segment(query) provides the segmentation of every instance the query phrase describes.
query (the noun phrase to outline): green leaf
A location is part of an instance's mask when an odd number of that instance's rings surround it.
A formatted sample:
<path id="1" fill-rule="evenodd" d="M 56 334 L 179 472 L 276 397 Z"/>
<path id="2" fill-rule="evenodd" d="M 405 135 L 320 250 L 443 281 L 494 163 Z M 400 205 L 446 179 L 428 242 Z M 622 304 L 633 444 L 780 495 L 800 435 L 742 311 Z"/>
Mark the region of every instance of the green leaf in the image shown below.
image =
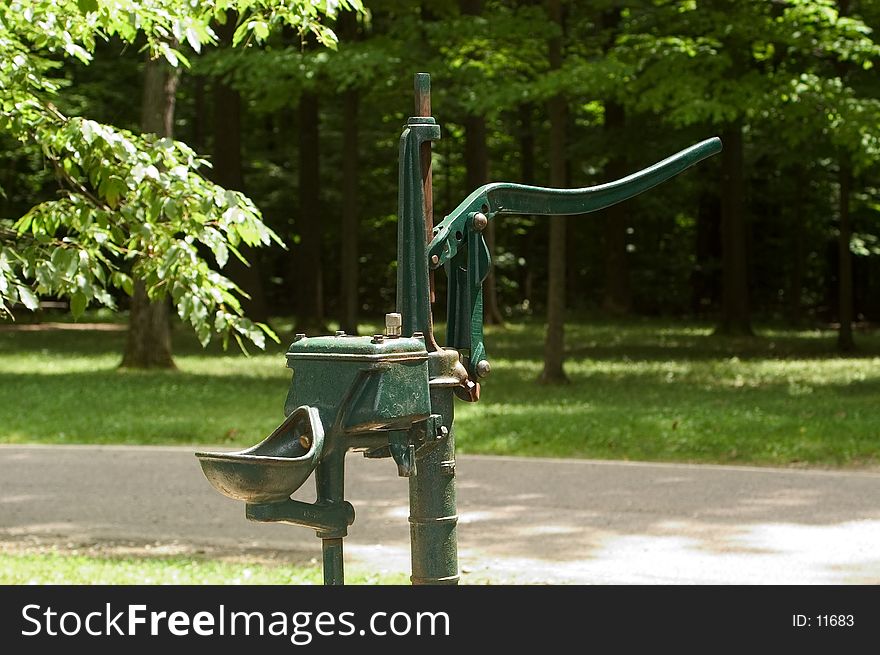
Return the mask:
<path id="1" fill-rule="evenodd" d="M 211 337 L 211 330 L 209 325 L 205 323 L 202 323 L 196 326 L 196 331 L 197 337 L 202 347 L 206 347 L 210 341 Z"/>
<path id="2" fill-rule="evenodd" d="M 225 243 L 221 241 L 222 242 L 217 243 L 214 249 L 215 257 L 217 261 L 218 267 L 223 268 L 226 264 L 228 260 L 228 251 L 227 247 Z"/>
<path id="3" fill-rule="evenodd" d="M 125 194 L 128 190 L 124 180 L 117 176 L 109 176 L 106 180 L 102 190 L 104 196 L 111 208 L 115 209 L 118 205 L 119 198 Z"/>
<path id="4" fill-rule="evenodd" d="M 186 39 L 189 44 L 195 52 L 199 53 L 201 50 L 201 43 L 199 39 L 199 34 L 193 27 L 188 27 L 185 32 Z"/>
<path id="5" fill-rule="evenodd" d="M 177 202 L 174 198 L 169 198 L 164 201 L 163 209 L 166 216 L 173 221 L 175 221 L 180 217 L 179 208 Z"/>
<path id="6" fill-rule="evenodd" d="M 86 296 L 82 292 L 77 292 L 71 297 L 70 304 L 70 308 L 74 318 L 79 318 L 83 314 L 88 303 Z"/>
<path id="7" fill-rule="evenodd" d="M 50 261 L 43 261 L 37 263 L 35 270 L 35 276 L 38 283 L 45 292 L 54 287 L 56 269 Z"/>
<path id="8" fill-rule="evenodd" d="M 36 294 L 32 290 L 25 286 L 21 285 L 16 285 L 19 297 L 22 303 L 29 309 L 33 311 L 39 308 L 39 300 Z"/>
<path id="9" fill-rule="evenodd" d="M 248 32 L 248 23 L 242 22 L 236 29 L 233 36 L 232 42 L 233 46 L 238 46 L 246 36 Z"/>
<path id="10" fill-rule="evenodd" d="M 77 273 L 79 266 L 79 260 L 78 253 L 71 249 L 62 249 L 64 265 L 64 273 L 68 278 L 72 278 Z"/>
<path id="11" fill-rule="evenodd" d="M 162 55 L 172 67 L 177 67 L 179 63 L 179 52 L 172 48 L 164 41 L 159 44 L 159 50 Z"/>
<path id="12" fill-rule="evenodd" d="M 280 339 L 278 336 L 267 324 L 258 322 L 254 324 L 261 329 L 264 333 L 276 343 L 280 343 Z"/>
<path id="13" fill-rule="evenodd" d="M 261 41 L 265 40 L 269 34 L 269 27 L 265 22 L 261 21 L 253 21 L 253 31 L 255 36 Z"/>
<path id="14" fill-rule="evenodd" d="M 27 232 L 31 226 L 32 222 L 32 216 L 31 212 L 28 212 L 14 224 L 14 228 L 18 231 L 19 234 L 23 234 Z"/>
<path id="15" fill-rule="evenodd" d="M 99 7 L 97 0 L 77 0 L 77 5 L 79 10 L 84 14 L 91 12 L 97 12 Z"/>
<path id="16" fill-rule="evenodd" d="M 88 144 L 92 144 L 94 140 L 95 136 L 94 125 L 91 121 L 86 120 L 81 122 L 80 127 L 81 131 L 84 141 Z"/>

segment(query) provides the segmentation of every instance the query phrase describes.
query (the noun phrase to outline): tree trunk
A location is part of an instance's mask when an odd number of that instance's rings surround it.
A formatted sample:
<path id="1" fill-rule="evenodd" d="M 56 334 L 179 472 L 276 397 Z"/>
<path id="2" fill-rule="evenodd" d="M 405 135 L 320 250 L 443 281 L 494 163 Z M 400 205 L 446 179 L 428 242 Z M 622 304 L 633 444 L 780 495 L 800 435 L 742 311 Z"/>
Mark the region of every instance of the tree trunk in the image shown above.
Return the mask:
<path id="1" fill-rule="evenodd" d="M 359 133 L 358 129 L 359 107 L 359 91 L 353 87 L 343 94 L 343 120 L 342 191 L 343 199 L 341 229 L 340 294 L 340 328 L 351 334 L 358 334 L 358 313 L 359 301 L 358 278 L 359 271 L 358 250 L 359 198 Z M 354 41 L 357 37 L 357 15 L 353 12 L 344 12 L 340 15 L 339 24 L 340 37 L 346 41 Z"/>
<path id="2" fill-rule="evenodd" d="M 521 166 L 520 183 L 532 185 L 535 183 L 535 140 L 532 117 L 533 109 L 531 104 L 522 104 L 519 108 L 519 124 L 520 162 Z M 522 298 L 530 307 L 534 302 L 534 289 L 535 263 L 537 259 L 537 236 L 530 230 L 521 244 L 521 251 L 526 253 L 526 265 L 523 272 L 522 287 Z M 537 231 L 542 234 L 542 229 Z"/>
<path id="3" fill-rule="evenodd" d="M 602 306 L 603 310 L 613 315 L 626 315 L 632 310 L 632 298 L 630 282 L 629 260 L 627 250 L 627 208 L 625 204 L 619 203 L 603 211 L 603 215 L 604 284 Z M 606 101 L 604 108 L 604 120 L 603 131 L 610 156 L 604 171 L 606 180 L 610 182 L 627 174 L 626 155 L 617 145 L 626 128 L 626 114 L 623 105 L 613 101 Z M 598 21 L 604 36 L 603 52 L 607 54 L 613 47 L 620 29 L 621 7 L 613 4 L 599 14 Z"/>
<path id="4" fill-rule="evenodd" d="M 566 216 L 550 216 L 549 222 L 547 317 L 547 328 L 544 352 L 544 365 L 539 380 L 544 383 L 563 383 L 568 381 L 563 366 L 564 354 L 565 282 Z M 564 187 L 566 177 L 566 131 L 567 109 L 565 97 L 559 94 L 548 101 L 548 112 L 550 123 L 550 166 L 551 186 Z M 558 36 L 549 43 L 549 61 L 551 69 L 561 68 L 562 59 L 562 39 Z M 560 0 L 548 0 L 548 12 L 551 19 L 562 27 L 562 9 Z"/>
<path id="5" fill-rule="evenodd" d="M 179 81 L 179 71 L 167 64 L 164 59 L 158 58 L 147 60 L 145 65 L 141 120 L 141 131 L 146 134 L 155 134 L 161 137 L 173 137 L 176 94 Z"/>
<path id="6" fill-rule="evenodd" d="M 167 298 L 151 302 L 143 281 L 135 278 L 134 291 L 130 305 L 129 327 L 126 345 L 121 366 L 131 368 L 173 368 L 172 347 L 169 302 Z M 178 71 L 167 64 L 163 59 L 146 61 L 142 105 L 141 128 L 143 133 L 153 133 L 162 137 L 172 137 L 177 86 L 179 81 Z"/>
<path id="7" fill-rule="evenodd" d="M 195 75 L 192 82 L 193 104 L 193 112 L 191 136 L 192 140 L 191 145 L 196 152 L 201 153 L 205 151 L 206 129 L 208 112 L 207 108 L 205 88 L 205 76 L 201 75 Z"/>
<path id="8" fill-rule="evenodd" d="M 751 335 L 748 295 L 748 275 L 746 253 L 746 237 L 743 201 L 744 187 L 743 180 L 744 176 L 743 139 L 741 122 L 727 126 L 722 135 L 724 146 L 721 162 L 722 175 L 721 188 L 722 279 L 722 313 L 718 333 L 734 335 Z"/>
<path id="9" fill-rule="evenodd" d="M 618 203 L 604 210 L 603 237 L 605 281 L 602 309 L 611 314 L 618 315 L 628 314 L 632 308 L 629 265 L 627 250 L 627 210 L 624 203 Z M 622 134 L 625 127 L 625 112 L 622 106 L 613 102 L 606 102 L 604 130 L 607 136 L 607 143 L 615 143 L 614 135 Z M 605 169 L 605 177 L 608 182 L 624 177 L 627 173 L 626 168 L 626 158 L 616 149 L 609 159 Z"/>
<path id="10" fill-rule="evenodd" d="M 467 115 L 464 120 L 465 138 L 466 195 L 489 181 L 489 159 L 488 155 L 486 122 L 483 116 Z M 503 320 L 498 303 L 494 272 L 490 268 L 490 273 L 483 285 L 484 307 L 484 319 L 487 324 L 502 324 Z M 488 225 L 484 234 L 490 254 L 494 262 L 495 224 L 493 220 Z"/>
<path id="11" fill-rule="evenodd" d="M 838 316 L 840 326 L 837 343 L 838 351 L 849 352 L 855 349 L 852 327 L 854 317 L 853 288 L 853 265 L 850 244 L 852 233 L 850 211 L 850 198 L 852 186 L 852 168 L 848 156 L 844 155 L 840 156 L 839 167 L 839 226 L 838 249 Z M 841 16 L 848 16 L 850 12 L 850 0 L 838 0 L 839 12 Z M 847 76 L 849 66 L 840 61 L 837 66 L 838 75 L 844 80 Z"/>
<path id="12" fill-rule="evenodd" d="M 788 306 L 790 323 L 795 326 L 801 325 L 803 318 L 803 303 L 802 299 L 805 261 L 805 240 L 804 233 L 805 227 L 803 213 L 804 202 L 802 193 L 795 192 L 792 204 L 792 226 L 790 232 L 793 236 L 792 270 L 790 280 Z M 793 168 L 793 180 L 806 180 L 807 171 L 800 165 Z"/>
<path id="13" fill-rule="evenodd" d="M 324 320 L 322 262 L 323 248 L 320 194 L 319 101 L 316 93 L 309 91 L 301 94 L 299 109 L 299 213 L 295 221 L 301 241 L 292 248 L 292 258 L 295 272 L 294 285 L 297 302 L 297 331 L 305 333 L 325 332 Z"/>
<path id="14" fill-rule="evenodd" d="M 213 80 L 213 179 L 219 185 L 232 190 L 244 191 L 244 183 L 241 152 L 241 98 L 239 92 L 231 87 L 220 76 Z M 245 264 L 231 255 L 223 273 L 239 286 L 249 297 L 242 299 L 242 308 L 249 319 L 266 323 L 269 317 L 256 250 L 242 242 L 237 248 L 250 265 Z M 229 11 L 226 24 L 216 26 L 220 42 L 230 47 L 236 23 L 235 14 Z"/>
<path id="15" fill-rule="evenodd" d="M 489 182 L 489 158 L 485 116 L 467 115 L 464 120 L 465 136 L 465 149 L 466 187 L 465 194 L 469 194 L 477 188 Z M 503 319 L 499 307 L 494 267 L 491 267 L 488 276 L 483 284 L 484 320 L 485 324 L 503 324 Z M 461 14 L 477 16 L 482 13 L 482 0 L 460 0 Z M 495 222 L 490 222 L 485 230 L 484 235 L 492 262 L 495 257 Z"/>
<path id="16" fill-rule="evenodd" d="M 358 193 L 359 181 L 358 158 L 359 138 L 358 129 L 359 95 L 358 90 L 352 89 L 345 92 L 343 99 L 344 125 L 343 130 L 343 197 L 341 243 L 341 310 L 340 328 L 351 334 L 357 334 L 358 305 L 359 301 L 358 284 L 359 263 L 358 258 L 358 217 L 359 199 Z"/>
<path id="17" fill-rule="evenodd" d="M 846 157 L 842 157 L 839 166 L 839 226 L 838 249 L 838 311 L 840 327 L 838 334 L 837 345 L 838 350 L 842 352 L 849 352 L 855 349 L 852 326 L 854 316 L 853 295 L 853 269 L 852 254 L 850 249 L 851 233 L 850 199 L 852 184 L 852 172 L 851 167 Z"/>
<path id="18" fill-rule="evenodd" d="M 720 236 L 719 216 L 720 212 L 719 198 L 715 189 L 704 188 L 698 197 L 695 237 L 695 266 L 691 273 L 691 301 L 692 311 L 695 316 L 703 316 L 718 306 L 719 294 L 719 284 Z"/>

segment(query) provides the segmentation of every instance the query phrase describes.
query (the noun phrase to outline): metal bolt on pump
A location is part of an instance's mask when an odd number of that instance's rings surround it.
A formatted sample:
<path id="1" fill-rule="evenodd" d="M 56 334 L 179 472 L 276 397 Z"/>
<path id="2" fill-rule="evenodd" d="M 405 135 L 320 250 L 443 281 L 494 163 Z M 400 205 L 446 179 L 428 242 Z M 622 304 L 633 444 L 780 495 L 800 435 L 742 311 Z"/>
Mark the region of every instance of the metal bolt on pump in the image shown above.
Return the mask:
<path id="1" fill-rule="evenodd" d="M 385 317 L 385 336 L 392 337 L 397 337 L 401 336 L 402 322 L 401 315 L 398 313 L 388 313 Z"/>
<path id="2" fill-rule="evenodd" d="M 344 457 L 348 451 L 362 452 L 366 458 L 393 458 L 400 475 L 409 481 L 412 584 L 456 584 L 458 580 L 454 398 L 473 403 L 480 399 L 480 383 L 491 371 L 483 339 L 482 283 L 492 265 L 483 232 L 491 220 L 507 214 L 544 215 L 586 214 L 638 195 L 722 149 L 717 137 L 696 144 L 648 168 L 617 181 L 581 189 L 554 189 L 508 183 L 492 183 L 476 189 L 439 223 L 434 226 L 431 160 L 431 143 L 440 138 L 440 128 L 431 114 L 430 76 L 422 72 L 415 75 L 415 115 L 407 120 L 399 141 L 399 179 L 397 245 L 398 270 L 396 311 L 385 315 L 384 333 L 366 337 L 350 336 L 339 330 L 332 336 L 295 335 L 286 355 L 292 378 L 284 410 L 285 418 L 274 432 L 254 447 L 230 453 L 196 452 L 206 477 L 221 493 L 246 503 L 246 518 L 260 522 L 277 522 L 313 528 L 322 542 L 325 585 L 344 583 L 343 540 L 355 518 L 353 506 L 344 499 Z M 434 272 L 442 267 L 447 277 L 447 315 L 446 346 L 436 344 L 433 324 Z M 289 497 L 315 472 L 317 497 L 313 504 Z"/>

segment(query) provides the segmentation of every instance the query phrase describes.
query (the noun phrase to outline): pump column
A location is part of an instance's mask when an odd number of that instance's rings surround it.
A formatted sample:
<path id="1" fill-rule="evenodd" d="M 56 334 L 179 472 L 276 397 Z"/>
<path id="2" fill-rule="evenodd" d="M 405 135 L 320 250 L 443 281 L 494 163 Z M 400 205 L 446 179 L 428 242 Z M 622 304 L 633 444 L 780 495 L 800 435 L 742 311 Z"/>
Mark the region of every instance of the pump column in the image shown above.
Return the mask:
<path id="1" fill-rule="evenodd" d="M 416 458 L 416 475 L 409 477 L 411 550 L 412 556 L 412 573 L 411 580 L 413 584 L 457 584 L 459 579 L 457 547 L 457 520 L 455 473 L 455 444 L 453 427 L 454 389 L 460 386 L 462 378 L 466 373 L 459 361 L 457 350 L 439 350 L 429 353 L 430 392 L 432 413 L 442 416 L 434 446 Z"/>

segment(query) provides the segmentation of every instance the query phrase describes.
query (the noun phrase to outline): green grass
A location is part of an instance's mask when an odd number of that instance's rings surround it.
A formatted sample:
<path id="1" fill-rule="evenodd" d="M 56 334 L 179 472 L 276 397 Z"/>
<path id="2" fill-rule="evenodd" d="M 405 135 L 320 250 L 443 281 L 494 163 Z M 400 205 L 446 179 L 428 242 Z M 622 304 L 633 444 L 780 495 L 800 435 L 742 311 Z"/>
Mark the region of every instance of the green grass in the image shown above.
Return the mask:
<path id="1" fill-rule="evenodd" d="M 485 404 L 462 407 L 458 414 L 458 441 L 467 452 L 754 464 L 874 465 L 880 454 L 880 341 L 875 334 L 860 336 L 860 354 L 842 358 L 835 353 L 833 332 L 762 330 L 759 337 L 738 339 L 713 336 L 711 326 L 646 322 L 568 325 L 567 329 L 569 386 L 543 387 L 533 382 L 541 370 L 540 331 L 533 326 L 513 326 L 489 336 L 490 358 L 499 374 L 484 386 Z"/>
<path id="2" fill-rule="evenodd" d="M 543 328 L 539 323 L 514 324 L 504 329 L 488 328 L 486 341 L 493 370 L 478 404 L 457 404 L 457 444 L 461 452 L 523 455 L 786 465 L 871 466 L 880 462 L 880 334 L 858 333 L 859 353 L 844 357 L 835 354 L 833 331 L 762 329 L 757 337 L 736 339 L 713 336 L 708 325 L 635 320 L 582 322 L 566 326 L 568 386 L 541 386 L 535 382 L 541 367 Z M 249 358 L 216 350 L 202 351 L 185 332 L 175 336 L 177 372 L 117 370 L 125 334 L 118 332 L 58 332 L 0 332 L 0 442 L 193 444 L 198 443 L 250 445 L 267 435 L 279 422 L 289 379 L 281 345 Z"/>
<path id="3" fill-rule="evenodd" d="M 110 557 L 90 555 L 75 555 L 50 552 L 24 553 L 0 553 L 0 584 L 118 584 L 123 585 L 156 584 L 256 584 L 285 585 L 322 584 L 322 574 L 319 564 L 305 566 L 273 565 L 257 563 L 233 563 L 215 560 L 180 556 L 166 557 Z M 405 575 L 383 575 L 346 571 L 346 584 L 404 584 L 408 582 Z"/>

